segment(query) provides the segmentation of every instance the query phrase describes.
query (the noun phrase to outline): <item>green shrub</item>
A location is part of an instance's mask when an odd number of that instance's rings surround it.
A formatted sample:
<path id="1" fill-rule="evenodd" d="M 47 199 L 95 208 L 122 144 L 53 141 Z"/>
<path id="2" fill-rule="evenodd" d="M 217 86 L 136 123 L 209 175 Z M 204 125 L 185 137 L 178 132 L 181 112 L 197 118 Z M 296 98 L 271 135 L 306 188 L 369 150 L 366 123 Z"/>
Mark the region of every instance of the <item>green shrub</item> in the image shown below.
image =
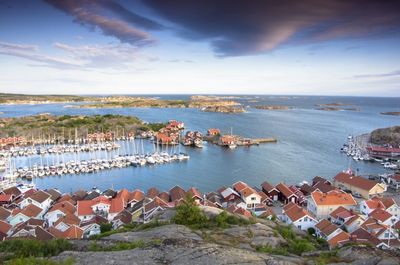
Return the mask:
<path id="1" fill-rule="evenodd" d="M 147 245 L 141 240 L 137 241 L 129 242 L 120 242 L 110 246 L 103 246 L 96 243 L 98 242 L 92 242 L 89 246 L 89 251 L 117 251 L 128 250 L 143 247 L 144 247 Z"/>
<path id="2" fill-rule="evenodd" d="M 112 224 L 110 223 L 103 223 L 100 225 L 100 229 L 101 233 L 104 233 L 112 230 Z"/>
<path id="3" fill-rule="evenodd" d="M 185 199 L 182 204 L 177 207 L 176 208 L 176 213 L 172 220 L 177 224 L 185 225 L 190 226 L 194 228 L 201 228 L 206 227 L 209 225 L 207 217 L 203 214 L 199 207 L 195 204 L 195 200 L 189 196 L 186 196 Z"/>
<path id="4" fill-rule="evenodd" d="M 308 241 L 304 239 L 296 239 L 294 240 L 288 241 L 288 251 L 297 255 L 301 255 L 304 252 L 314 251 L 316 249 L 313 244 Z"/>

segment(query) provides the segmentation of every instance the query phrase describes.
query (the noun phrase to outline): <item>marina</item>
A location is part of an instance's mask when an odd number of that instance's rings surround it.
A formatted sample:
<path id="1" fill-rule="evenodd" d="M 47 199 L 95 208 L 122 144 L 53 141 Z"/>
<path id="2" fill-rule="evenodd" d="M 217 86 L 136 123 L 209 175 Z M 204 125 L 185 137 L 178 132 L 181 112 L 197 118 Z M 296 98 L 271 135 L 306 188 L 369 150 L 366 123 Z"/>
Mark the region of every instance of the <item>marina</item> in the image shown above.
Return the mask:
<path id="1" fill-rule="evenodd" d="M 138 154 L 143 155 L 166 151 L 170 154 L 179 153 L 179 149 L 190 156 L 190 160 L 184 163 L 178 162 L 165 163 L 153 166 L 137 166 L 115 167 L 110 170 L 99 170 L 92 173 L 52 175 L 33 178 L 38 188 L 48 188 L 57 187 L 64 191 L 75 190 L 81 188 L 90 189 L 94 182 L 100 189 L 106 189 L 112 186 L 119 188 L 133 186 L 146 189 L 154 185 L 162 189 L 177 184 L 187 187 L 194 185 L 205 191 L 217 189 L 228 181 L 244 179 L 250 184 L 258 183 L 267 176 L 272 182 L 285 181 L 296 183 L 302 180 L 309 180 L 317 174 L 331 175 L 349 166 L 349 156 L 337 151 L 348 135 L 359 135 L 377 128 L 398 124 L 398 116 L 380 115 L 380 111 L 395 111 L 398 105 L 396 100 L 381 98 L 289 97 L 267 96 L 245 96 L 236 100 L 245 105 L 289 105 L 294 107 L 286 111 L 269 111 L 254 109 L 245 113 L 231 115 L 219 113 L 200 112 L 196 109 L 125 108 L 105 109 L 64 108 L 64 104 L 20 105 L 16 107 L 11 105 L 0 105 L 1 118 L 17 117 L 47 113 L 51 115 L 122 115 L 135 116 L 148 123 L 161 123 L 173 119 L 183 122 L 187 130 L 201 132 L 206 140 L 208 128 L 218 128 L 222 132 L 229 135 L 232 126 L 234 135 L 243 135 L 243 138 L 257 139 L 266 136 L 276 136 L 280 140 L 273 144 L 262 144 L 249 148 L 234 148 L 222 147 L 207 141 L 202 142 L 202 149 L 184 145 L 156 144 L 151 140 L 152 133 L 135 134 L 135 140 L 124 140 L 122 127 L 118 129 L 118 139 L 112 140 L 121 147 L 110 151 L 56 153 L 40 155 L 16 156 L 11 157 L 13 170 L 22 167 L 32 168 L 34 164 L 38 166 L 65 164 L 71 161 L 88 161 L 102 159 L 107 161 L 120 156 Z M 315 104 L 325 102 L 347 102 L 361 106 L 361 112 L 323 112 L 314 110 Z M 393 173 L 392 169 L 385 168 L 379 163 L 352 159 L 351 166 L 362 175 L 388 173 Z M 77 138 L 84 139 L 88 133 L 84 130 Z M 162 95 L 163 98 L 188 97 Z M 44 140 L 49 138 L 37 133 L 38 137 Z M 184 140 L 185 132 L 180 136 L 180 141 Z M 4 162 L 8 168 L 8 160 L 6 156 Z M 69 131 L 65 130 L 64 136 L 69 136 Z M 73 128 L 70 135 L 75 138 Z M 124 130 L 127 137 L 130 130 Z M 40 144 L 47 147 L 54 144 Z M 87 144 L 82 140 L 78 144 Z M 331 126 L 338 123 L 341 126 Z M 135 151 L 132 143 L 135 142 Z M 377 108 L 372 106 L 385 106 Z M 249 100 L 258 101 L 253 103 Z"/>

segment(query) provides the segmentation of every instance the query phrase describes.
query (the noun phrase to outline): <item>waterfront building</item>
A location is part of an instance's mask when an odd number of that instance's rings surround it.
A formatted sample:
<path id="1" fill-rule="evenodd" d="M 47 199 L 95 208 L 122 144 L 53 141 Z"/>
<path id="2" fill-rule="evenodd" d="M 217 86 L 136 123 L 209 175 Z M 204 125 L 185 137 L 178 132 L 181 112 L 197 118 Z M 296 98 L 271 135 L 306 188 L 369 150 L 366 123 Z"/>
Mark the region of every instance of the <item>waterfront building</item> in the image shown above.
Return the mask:
<path id="1" fill-rule="evenodd" d="M 283 183 L 278 183 L 280 184 L 276 185 L 276 189 L 279 191 L 278 196 L 279 200 L 284 203 L 288 203 L 290 202 L 297 203 L 298 201 L 298 196 L 287 186 Z"/>
<path id="2" fill-rule="evenodd" d="M 354 176 L 347 173 L 341 172 L 334 177 L 334 186 L 343 190 L 347 190 L 352 192 L 352 194 L 358 194 L 366 199 L 370 198 L 371 196 L 381 194 L 386 191 L 386 185 L 383 183 L 379 183 L 375 181 L 358 176 Z"/>

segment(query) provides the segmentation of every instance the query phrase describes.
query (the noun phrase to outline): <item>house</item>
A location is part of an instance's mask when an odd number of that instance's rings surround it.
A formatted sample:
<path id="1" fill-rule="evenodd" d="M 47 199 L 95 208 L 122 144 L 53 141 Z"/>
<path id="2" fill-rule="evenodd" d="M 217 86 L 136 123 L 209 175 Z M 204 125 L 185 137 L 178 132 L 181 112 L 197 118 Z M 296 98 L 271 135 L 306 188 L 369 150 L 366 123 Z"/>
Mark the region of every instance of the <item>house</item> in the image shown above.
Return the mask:
<path id="1" fill-rule="evenodd" d="M 56 189 L 50 189 L 45 191 L 47 192 L 47 193 L 51 195 L 51 201 L 54 201 L 52 202 L 59 200 L 57 199 L 61 198 L 62 195 L 60 191 Z"/>
<path id="2" fill-rule="evenodd" d="M 133 207 L 135 204 L 144 199 L 145 195 L 143 191 L 137 189 L 132 192 L 131 192 L 128 200 L 127 207 Z"/>
<path id="3" fill-rule="evenodd" d="M 283 183 L 278 183 L 280 184 L 276 185 L 276 189 L 279 191 L 278 198 L 280 201 L 286 204 L 290 202 L 297 203 L 298 199 L 297 195 L 292 192 L 288 186 L 287 186 Z"/>
<path id="4" fill-rule="evenodd" d="M 348 243 L 351 237 L 351 235 L 346 232 L 342 230 L 339 233 L 332 237 L 327 241 L 330 249 L 331 250 L 339 246 L 341 246 L 345 244 L 346 243 Z"/>
<path id="5" fill-rule="evenodd" d="M 77 213 L 76 213 L 78 217 L 79 218 L 83 221 L 92 219 L 95 215 L 91 206 L 92 206 L 93 202 L 90 200 L 86 200 L 88 201 L 78 201 L 77 204 Z"/>
<path id="6" fill-rule="evenodd" d="M 390 226 L 390 225 L 394 225 L 397 221 L 398 219 L 394 217 L 389 213 L 386 210 L 378 208 L 379 209 L 376 209 L 369 214 L 369 217 L 374 219 L 378 221 L 379 223 Z"/>
<path id="7" fill-rule="evenodd" d="M 194 199 L 197 204 L 200 204 L 202 200 L 203 199 L 201 194 L 198 189 L 197 189 L 193 187 L 191 187 L 186 193 L 187 196 L 189 196 Z"/>
<path id="8" fill-rule="evenodd" d="M 177 204 L 182 200 L 184 200 L 186 193 L 184 189 L 177 185 L 170 189 L 169 194 L 170 194 L 171 202 L 175 202 L 173 203 Z"/>
<path id="9" fill-rule="evenodd" d="M 83 236 L 83 230 L 79 227 L 75 225 L 71 225 L 67 230 L 63 232 L 63 237 L 61 238 L 70 239 L 81 239 Z"/>
<path id="10" fill-rule="evenodd" d="M 260 201 L 261 201 L 262 204 L 270 206 L 273 205 L 273 200 L 266 194 L 262 191 L 258 191 L 258 193 L 261 197 Z"/>
<path id="11" fill-rule="evenodd" d="M 111 221 L 120 213 L 124 210 L 124 198 L 122 197 L 118 197 L 117 195 L 117 197 L 112 199 L 108 214 L 108 220 Z M 129 194 L 128 195 L 129 197 Z"/>
<path id="12" fill-rule="evenodd" d="M 306 230 L 311 227 L 315 227 L 315 226 L 317 222 L 315 218 L 306 210 L 300 206 L 293 202 L 290 202 L 282 208 L 282 215 L 281 217 L 282 221 L 288 224 L 291 224 L 301 230 L 307 231 Z"/>
<path id="13" fill-rule="evenodd" d="M 334 177 L 334 186 L 343 190 L 348 190 L 355 194 L 360 194 L 363 198 L 367 199 L 374 195 L 381 194 L 386 191 L 386 185 L 383 183 L 381 183 L 358 176 L 354 176 L 347 173 L 341 172 Z"/>
<path id="14" fill-rule="evenodd" d="M 156 214 L 165 209 L 169 207 L 169 205 L 159 198 L 158 197 L 154 197 L 152 201 L 144 205 L 143 210 L 143 222 L 146 223 L 150 221 Z"/>
<path id="15" fill-rule="evenodd" d="M 219 129 L 211 128 L 207 130 L 207 135 L 210 136 L 215 136 L 220 135 L 220 131 Z"/>
<path id="16" fill-rule="evenodd" d="M 77 215 L 82 221 L 91 219 L 96 215 L 100 215 L 106 217 L 108 216 L 110 209 L 111 205 L 111 201 L 109 198 L 102 195 L 92 200 L 86 200 L 78 201 L 77 204 Z"/>
<path id="17" fill-rule="evenodd" d="M 28 205 L 32 204 L 42 209 L 46 212 L 49 209 L 52 202 L 50 194 L 41 190 L 40 190 L 25 198 L 20 202 L 20 207 L 21 209 L 26 207 Z"/>
<path id="18" fill-rule="evenodd" d="M 78 217 L 73 214 L 69 213 L 67 213 L 67 214 L 61 217 L 51 225 L 61 231 L 63 231 L 67 230 L 70 226 L 74 225 L 78 225 L 82 222 L 81 221 Z"/>
<path id="19" fill-rule="evenodd" d="M 375 196 L 371 198 L 372 199 L 361 201 L 360 204 L 360 212 L 364 214 L 364 215 L 368 215 L 373 211 L 376 209 L 383 209 L 395 217 L 398 218 L 400 217 L 400 207 L 399 207 L 394 199 L 390 197 L 381 197 Z"/>
<path id="20" fill-rule="evenodd" d="M 395 232 L 390 226 L 383 224 L 377 220 L 373 218 L 369 218 L 361 225 L 361 229 L 362 228 L 377 238 L 381 240 L 385 240 L 392 239 L 396 238 Z"/>
<path id="21" fill-rule="evenodd" d="M 237 206 L 232 204 L 232 205 L 229 206 L 226 210 L 232 214 L 237 214 L 248 218 L 252 217 L 252 216 L 251 212 L 241 207 L 237 207 Z"/>
<path id="22" fill-rule="evenodd" d="M 224 207 L 227 207 L 233 203 L 238 200 L 241 200 L 241 197 L 239 193 L 233 189 L 229 187 L 220 192 L 220 193 L 222 197 L 222 204 L 220 204 Z M 219 200 L 219 196 L 217 195 L 216 196 Z M 211 198 L 210 200 L 212 201 Z M 210 197 L 209 195 L 208 197 Z M 220 200 L 219 201 L 220 203 Z"/>
<path id="23" fill-rule="evenodd" d="M 14 209 L 11 214 L 9 223 L 13 226 L 14 226 L 19 223 L 24 222 L 30 219 L 31 218 L 37 218 L 42 219 L 43 209 L 42 209 L 33 204 L 30 204 L 21 210 L 22 209 Z"/>
<path id="24" fill-rule="evenodd" d="M 162 192 L 157 196 L 165 202 L 168 203 L 170 200 L 170 196 L 168 192 L 162 191 L 164 192 Z"/>
<path id="25" fill-rule="evenodd" d="M 278 201 L 279 197 L 279 190 L 277 189 L 272 185 L 266 181 L 265 181 L 261 184 L 262 190 L 268 197 L 272 199 L 272 201 Z"/>
<path id="26" fill-rule="evenodd" d="M 1 233 L 7 236 L 11 235 L 12 231 L 12 228 L 13 226 L 4 221 L 0 220 L 0 233 Z"/>
<path id="27" fill-rule="evenodd" d="M 101 233 L 101 224 L 106 223 L 108 223 L 108 220 L 103 217 L 99 216 L 96 216 L 90 220 L 82 222 L 81 221 L 80 227 L 83 231 L 83 238 L 88 238 L 93 235 L 96 235 Z"/>
<path id="28" fill-rule="evenodd" d="M 290 187 L 289 185 L 289 188 L 292 192 L 293 193 L 297 196 L 297 203 L 300 205 L 304 205 L 306 202 L 307 201 L 305 196 L 301 190 L 297 187 L 295 185 L 291 185 Z"/>
<path id="29" fill-rule="evenodd" d="M 15 200 L 15 195 L 13 194 L 0 194 L 0 205 L 8 206 L 9 205 Z"/>
<path id="30" fill-rule="evenodd" d="M 60 218 L 68 214 L 74 214 L 75 210 L 75 206 L 70 203 L 71 202 L 65 201 L 67 202 L 60 202 L 53 205 L 44 216 L 44 217 L 48 222 L 49 226 L 52 226 L 54 222 L 55 222 Z"/>
<path id="31" fill-rule="evenodd" d="M 224 203 L 223 198 L 221 194 L 216 192 L 210 192 L 206 194 L 206 200 L 214 205 L 219 208 L 222 208 Z M 238 194 L 237 193 L 237 198 L 240 199 L 240 195 Z"/>
<path id="32" fill-rule="evenodd" d="M 147 191 L 147 197 L 151 198 L 152 199 L 157 196 L 159 196 L 157 195 L 161 192 L 159 190 L 153 187 L 151 188 Z"/>
<path id="33" fill-rule="evenodd" d="M 342 206 L 340 206 L 337 208 L 329 214 L 328 218 L 331 222 L 340 226 L 342 225 L 352 218 L 352 217 L 358 215 L 351 210 L 349 210 Z"/>
<path id="34" fill-rule="evenodd" d="M 267 207 L 268 209 L 264 212 L 262 213 L 257 217 L 261 218 L 271 220 L 276 217 L 276 215 L 272 208 L 268 207 Z"/>
<path id="35" fill-rule="evenodd" d="M 132 215 L 129 211 L 125 210 L 124 210 L 117 215 L 116 215 L 112 221 L 113 230 L 123 226 L 131 223 L 132 221 Z"/>
<path id="36" fill-rule="evenodd" d="M 234 190 L 238 193 L 246 206 L 247 209 L 254 208 L 256 204 L 257 205 L 261 203 L 261 197 L 256 190 L 248 186 L 246 183 L 240 181 L 233 184 L 233 186 Z"/>
<path id="37" fill-rule="evenodd" d="M 322 219 L 315 225 L 316 235 L 328 241 L 329 240 L 344 230 L 341 229 L 337 226 L 326 219 Z"/>
<path id="38" fill-rule="evenodd" d="M 360 228 L 355 231 L 351 233 L 351 238 L 349 239 L 353 242 L 366 244 L 367 243 L 376 248 L 388 249 L 389 247 L 387 244 L 380 240 L 375 236 L 370 233 L 363 228 Z"/>
<path id="39" fill-rule="evenodd" d="M 8 221 L 10 216 L 11 216 L 11 211 L 1 206 L 0 207 L 0 220 L 8 222 L 6 221 Z"/>
<path id="40" fill-rule="evenodd" d="M 350 210 L 357 206 L 357 202 L 354 199 L 351 194 L 341 192 L 337 191 L 332 191 L 327 193 L 323 193 L 318 191 L 314 191 L 308 199 L 307 205 L 307 209 L 319 219 L 328 218 L 329 214 L 341 206 L 345 208 Z"/>
<path id="41" fill-rule="evenodd" d="M 362 214 L 367 215 L 368 215 L 373 211 L 378 208 L 385 209 L 385 207 L 384 205 L 378 197 L 373 197 L 373 198 L 366 200 L 361 201 L 359 204 L 359 210 Z"/>
<path id="42" fill-rule="evenodd" d="M 400 174 L 394 174 L 388 177 L 388 183 L 390 186 L 391 187 L 397 190 L 399 190 L 400 188 Z"/>
<path id="43" fill-rule="evenodd" d="M 356 230 L 361 227 L 361 224 L 365 222 L 365 219 L 363 218 L 359 215 L 354 215 L 343 224 L 343 226 L 347 231 L 347 232 L 351 233 L 355 231 Z"/>

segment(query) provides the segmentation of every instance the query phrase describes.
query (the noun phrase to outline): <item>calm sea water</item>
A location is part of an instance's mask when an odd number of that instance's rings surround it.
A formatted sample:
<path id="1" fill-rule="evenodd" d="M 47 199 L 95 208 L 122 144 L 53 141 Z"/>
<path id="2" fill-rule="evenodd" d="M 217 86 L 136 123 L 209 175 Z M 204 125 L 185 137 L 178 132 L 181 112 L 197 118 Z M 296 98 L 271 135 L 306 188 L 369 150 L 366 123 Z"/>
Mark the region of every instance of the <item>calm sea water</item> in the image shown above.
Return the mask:
<path id="1" fill-rule="evenodd" d="M 350 163 L 353 170 L 358 169 L 360 174 L 383 173 L 384 169 L 376 163 L 350 161 L 346 155 L 340 153 L 339 150 L 349 134 L 357 135 L 378 128 L 396 125 L 400 125 L 400 117 L 381 115 L 381 111 L 400 111 L 400 98 L 331 97 L 309 96 L 242 96 L 239 101 L 245 106 L 268 104 L 287 105 L 294 109 L 281 111 L 258 110 L 249 108 L 247 113 L 237 114 L 206 113 L 195 109 L 159 109 L 137 108 L 109 109 L 83 109 L 65 108 L 65 104 L 27 105 L 0 105 L 1 117 L 11 117 L 37 114 L 46 112 L 56 115 L 69 114 L 73 115 L 80 114 L 92 115 L 97 114 L 119 114 L 136 116 L 148 122 L 161 122 L 174 119 L 184 122 L 187 130 L 198 130 L 205 133 L 208 128 L 218 128 L 227 133 L 233 128 L 233 133 L 248 137 L 277 137 L 279 143 L 248 147 L 239 147 L 235 151 L 205 143 L 204 149 L 197 149 L 181 147 L 181 151 L 186 151 L 191 157 L 189 161 L 149 167 L 115 169 L 92 174 L 52 176 L 34 180 L 39 189 L 56 187 L 66 192 L 82 189 L 89 189 L 95 186 L 101 189 L 113 188 L 118 189 L 125 187 L 129 189 L 139 188 L 145 190 L 154 186 L 164 191 L 177 184 L 185 188 L 194 186 L 203 191 L 210 191 L 242 179 L 252 185 L 258 185 L 266 180 L 276 184 L 282 181 L 293 185 L 303 180 L 309 180 L 318 175 L 331 178 L 340 171 L 347 169 Z M 340 102 L 359 107 L 361 111 L 325 111 L 315 110 L 315 104 L 327 103 Z M 175 95 L 162 95 L 161 98 L 186 98 L 189 96 Z M 30 163 L 26 159 L 21 158 L 16 161 L 20 165 Z M 145 143 L 146 150 L 152 151 L 152 145 Z M 39 161 L 39 157 L 31 159 L 31 163 Z M 65 160 L 72 158 L 67 156 Z"/>

